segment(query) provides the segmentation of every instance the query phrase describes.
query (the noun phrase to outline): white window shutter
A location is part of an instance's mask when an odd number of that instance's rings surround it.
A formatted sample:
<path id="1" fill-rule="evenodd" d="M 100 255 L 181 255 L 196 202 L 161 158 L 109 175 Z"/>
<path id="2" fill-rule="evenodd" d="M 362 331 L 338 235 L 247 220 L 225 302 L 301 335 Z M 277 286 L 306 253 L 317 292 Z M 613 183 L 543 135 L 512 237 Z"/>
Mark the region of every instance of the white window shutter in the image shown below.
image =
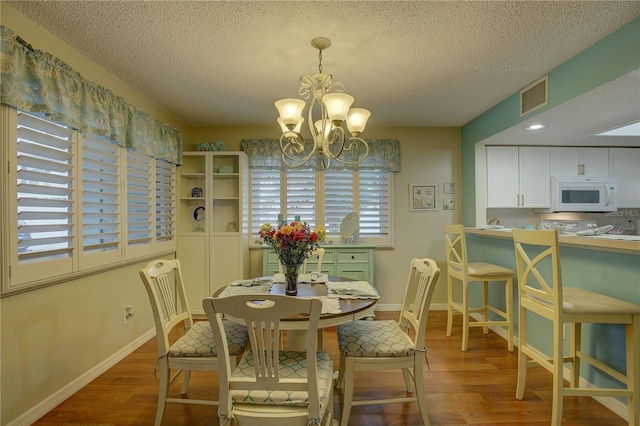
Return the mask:
<path id="1" fill-rule="evenodd" d="M 176 194 L 176 165 L 164 161 L 156 160 L 155 163 L 155 233 L 154 250 L 157 251 L 163 249 L 159 246 L 167 246 L 166 249 L 176 248 L 176 223 L 177 217 Z"/>
<path id="2" fill-rule="evenodd" d="M 127 149 L 126 184 L 127 208 L 127 243 L 125 247 L 125 258 L 129 259 L 149 254 L 151 253 L 151 244 L 155 231 L 152 227 L 153 210 L 155 206 L 155 201 L 152 196 L 155 180 L 152 157 Z"/>

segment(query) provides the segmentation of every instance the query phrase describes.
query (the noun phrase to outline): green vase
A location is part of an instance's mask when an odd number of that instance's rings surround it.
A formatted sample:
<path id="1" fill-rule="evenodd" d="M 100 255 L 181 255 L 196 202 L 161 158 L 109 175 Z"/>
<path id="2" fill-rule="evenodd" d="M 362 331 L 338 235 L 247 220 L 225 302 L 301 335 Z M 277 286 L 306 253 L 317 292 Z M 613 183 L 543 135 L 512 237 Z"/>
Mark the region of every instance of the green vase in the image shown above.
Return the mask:
<path id="1" fill-rule="evenodd" d="M 295 264 L 293 265 L 284 265 L 284 270 L 286 286 L 286 295 L 290 295 L 294 296 L 297 295 L 297 283 L 299 272 L 300 264 Z"/>

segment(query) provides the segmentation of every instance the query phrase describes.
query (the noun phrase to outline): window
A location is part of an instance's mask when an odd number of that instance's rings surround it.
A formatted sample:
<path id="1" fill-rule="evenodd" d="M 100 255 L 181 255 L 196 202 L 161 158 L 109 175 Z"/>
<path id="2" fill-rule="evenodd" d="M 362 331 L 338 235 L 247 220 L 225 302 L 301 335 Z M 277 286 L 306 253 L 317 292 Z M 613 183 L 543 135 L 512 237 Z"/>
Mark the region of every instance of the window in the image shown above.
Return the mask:
<path id="1" fill-rule="evenodd" d="M 17 248 L 17 264 L 24 266 L 14 271 L 22 280 L 43 279 L 49 271 L 38 271 L 28 267 L 35 262 L 46 262 L 54 267 L 54 271 L 69 272 L 73 269 L 76 239 L 73 216 L 74 212 L 74 142 L 73 131 L 67 127 L 20 112 L 17 117 L 16 176 Z"/>
<path id="2" fill-rule="evenodd" d="M 175 238 L 176 226 L 176 166 L 167 162 L 156 160 L 155 173 L 155 195 L 156 209 L 155 214 L 156 220 L 155 225 L 155 242 L 159 245 L 171 244 Z"/>
<path id="3" fill-rule="evenodd" d="M 80 260 L 81 268 L 99 266 L 120 260 L 120 249 L 121 237 L 120 226 L 121 222 L 120 209 L 120 154 L 120 149 L 115 143 L 98 139 L 84 134 L 82 141 L 82 179 L 81 183 L 82 203 L 82 214 L 81 218 L 82 234 L 82 256 Z"/>
<path id="4" fill-rule="evenodd" d="M 251 190 L 250 202 L 252 235 L 256 234 L 260 225 L 267 222 L 275 223 L 280 212 L 288 221 L 293 220 L 295 216 L 300 216 L 300 220 L 308 222 L 312 227 L 322 224 L 327 230 L 328 238 L 339 242 L 340 236 L 340 225 L 343 219 L 348 213 L 355 212 L 360 215 L 360 241 L 380 245 L 392 245 L 391 220 L 391 185 L 392 173 L 384 171 L 360 171 L 356 172 L 337 170 L 317 171 L 301 169 L 290 169 L 283 171 L 252 168 L 250 172 Z"/>
<path id="5" fill-rule="evenodd" d="M 152 158 L 146 155 L 128 149 L 127 154 L 127 183 L 126 187 L 127 205 L 127 244 L 125 250 L 129 258 L 150 253 L 152 239 L 155 230 L 152 230 L 152 194 L 153 188 L 151 184 L 155 179 L 152 180 Z"/>
<path id="6" fill-rule="evenodd" d="M 8 282 L 3 282 L 2 291 L 8 293 L 44 284 L 88 270 L 112 267 L 124 260 L 175 249 L 176 207 L 176 165 L 124 148 L 111 141 L 82 134 L 61 123 L 56 123 L 38 116 L 3 106 L 1 110 L 2 125 L 8 130 L 3 133 L 0 149 L 3 164 L 9 164 L 7 185 L 1 194 L 8 209 L 6 217 L 9 239 L 8 250 L 3 252 L 3 264 L 8 266 Z"/>

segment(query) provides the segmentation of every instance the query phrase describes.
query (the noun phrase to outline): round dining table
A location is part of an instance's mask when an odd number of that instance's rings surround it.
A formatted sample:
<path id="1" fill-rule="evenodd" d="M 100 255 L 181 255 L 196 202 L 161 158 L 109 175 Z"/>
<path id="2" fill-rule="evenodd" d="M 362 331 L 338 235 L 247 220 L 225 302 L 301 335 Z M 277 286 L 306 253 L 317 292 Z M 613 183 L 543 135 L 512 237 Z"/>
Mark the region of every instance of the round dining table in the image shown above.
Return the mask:
<path id="1" fill-rule="evenodd" d="M 338 301 L 340 309 L 340 313 L 323 313 L 320 318 L 318 327 L 319 333 L 325 328 L 336 326 L 365 318 L 372 318 L 372 314 L 378 301 L 378 298 L 339 298 Z M 290 317 L 281 321 L 279 329 L 287 331 L 287 345 L 288 349 L 304 348 L 308 326 L 306 316 L 300 315 Z M 297 297 L 309 297 L 328 296 L 327 286 L 323 283 L 297 283 L 298 292 Z M 285 283 L 272 283 L 268 294 L 285 295 Z M 335 276 L 328 276 L 329 281 L 337 282 L 352 281 L 352 279 Z M 257 283 L 271 283 L 271 277 L 256 278 Z M 225 288 L 221 288 L 214 293 L 212 297 L 219 297 Z M 322 348 L 322 340 L 318 339 L 319 349 Z M 258 299 L 261 293 L 256 293 Z M 228 319 L 234 321 L 233 317 Z"/>

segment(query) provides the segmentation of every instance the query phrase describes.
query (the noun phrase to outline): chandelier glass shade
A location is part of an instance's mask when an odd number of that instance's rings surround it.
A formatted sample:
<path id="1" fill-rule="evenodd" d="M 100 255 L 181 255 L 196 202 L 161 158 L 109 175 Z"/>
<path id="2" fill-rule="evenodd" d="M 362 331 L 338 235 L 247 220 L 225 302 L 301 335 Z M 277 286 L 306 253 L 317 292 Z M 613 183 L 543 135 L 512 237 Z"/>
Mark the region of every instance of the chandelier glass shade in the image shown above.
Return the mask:
<path id="1" fill-rule="evenodd" d="M 345 164 L 358 164 L 368 156 L 369 150 L 368 144 L 358 136 L 364 131 L 368 119 L 371 114 L 368 110 L 360 108 L 350 108 L 355 99 L 344 92 L 344 86 L 339 82 L 334 82 L 331 74 L 322 74 L 322 51 L 331 45 L 330 39 L 320 37 L 312 40 L 311 45 L 319 51 L 319 74 L 301 76 L 299 92 L 303 99 L 311 99 L 307 114 L 307 123 L 314 144 L 306 144 L 301 133 L 302 126 L 305 120 L 302 115 L 306 102 L 300 99 L 278 99 L 274 104 L 280 116 L 277 121 L 281 128 L 280 146 L 284 163 L 290 167 L 299 167 L 306 163 L 317 153 L 321 158 L 324 168 L 329 168 L 332 159 Z M 347 138 L 342 123 L 345 123 L 351 136 Z"/>

